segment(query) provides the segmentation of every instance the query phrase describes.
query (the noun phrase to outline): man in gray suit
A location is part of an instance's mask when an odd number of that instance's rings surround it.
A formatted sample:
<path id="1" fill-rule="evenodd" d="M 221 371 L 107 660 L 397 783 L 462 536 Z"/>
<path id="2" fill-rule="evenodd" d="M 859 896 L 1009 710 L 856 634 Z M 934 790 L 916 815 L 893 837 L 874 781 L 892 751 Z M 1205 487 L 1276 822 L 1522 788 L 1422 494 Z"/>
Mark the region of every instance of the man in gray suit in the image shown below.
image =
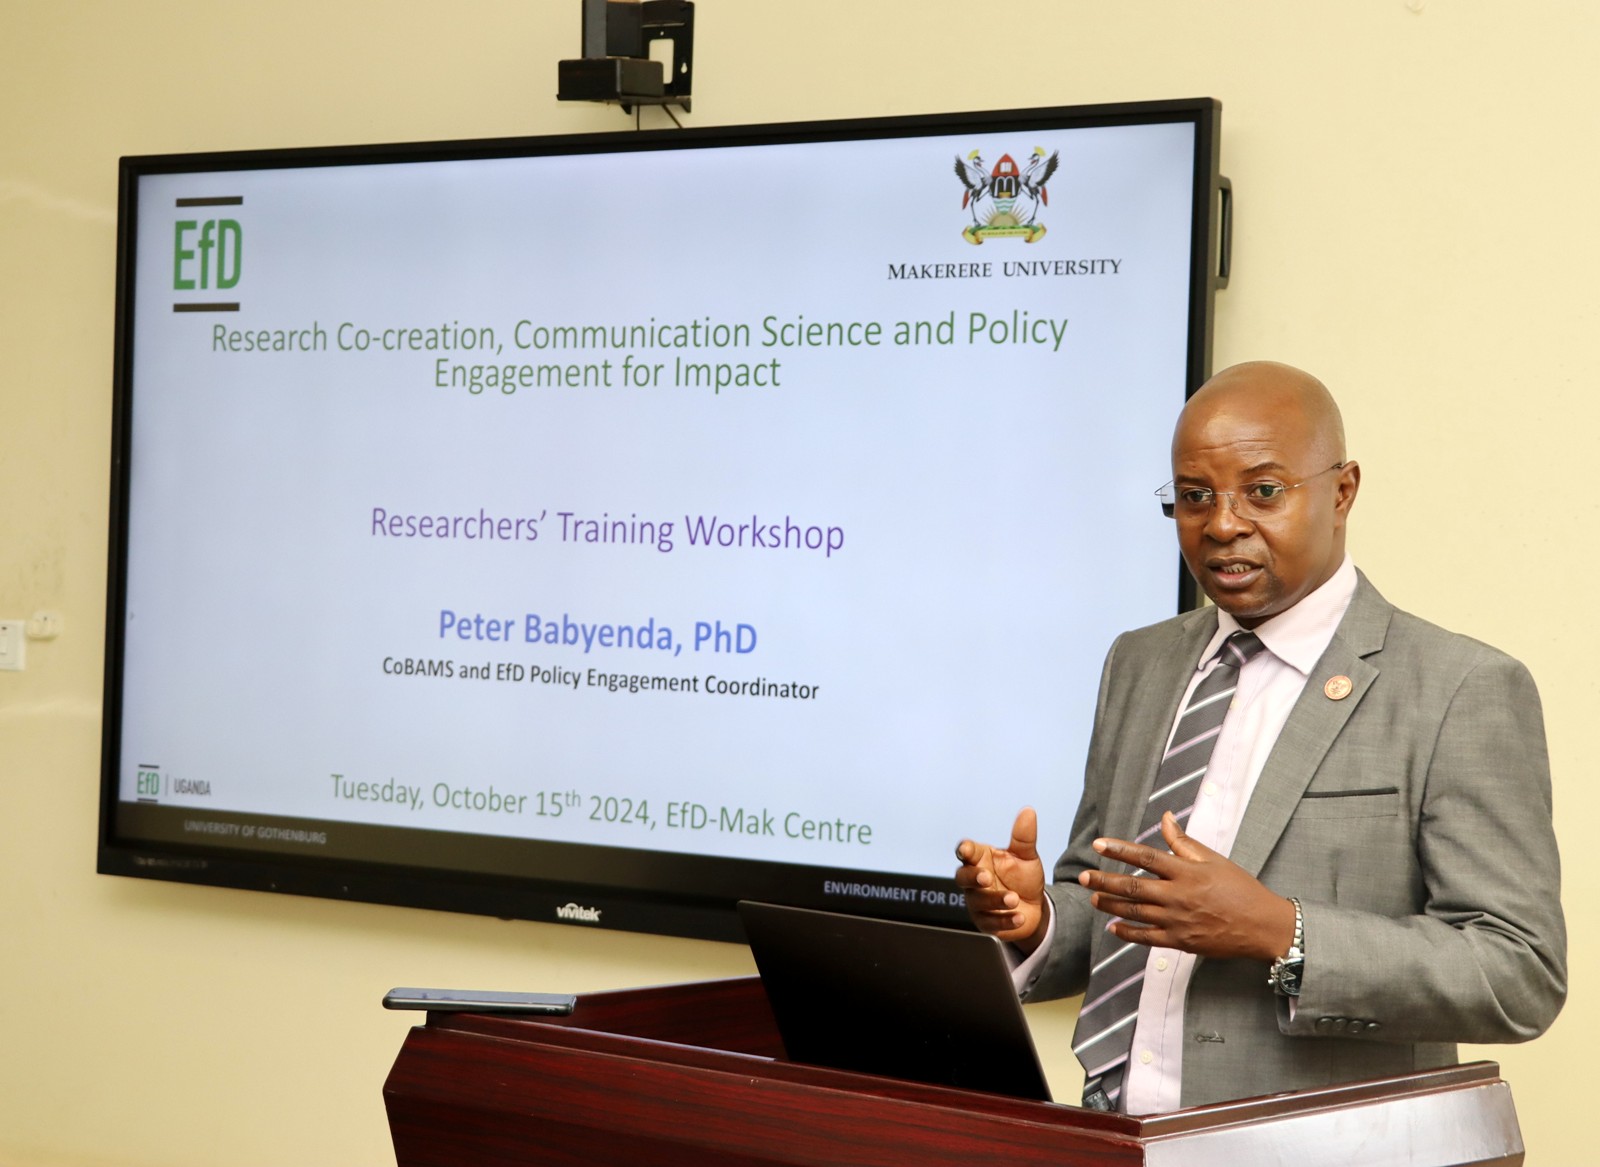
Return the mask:
<path id="1" fill-rule="evenodd" d="M 1016 946 L 1018 989 L 1035 1000 L 1087 991 L 1074 1046 L 1088 1071 L 1085 1104 L 1143 1113 L 1430 1068 L 1456 1061 L 1456 1042 L 1526 1041 L 1548 1028 L 1566 996 L 1565 943 L 1547 756 L 1538 695 L 1525 667 L 1495 649 L 1428 624 L 1391 606 L 1345 557 L 1345 527 L 1360 484 L 1359 466 L 1346 458 L 1338 407 L 1315 377 L 1261 361 L 1220 372 L 1186 405 L 1174 433 L 1170 505 L 1184 562 L 1215 605 L 1119 637 L 1105 662 L 1081 802 L 1069 844 L 1046 885 L 1032 809 L 1020 812 L 1006 848 L 962 841 L 957 877 L 976 925 Z M 1164 756 L 1178 752 L 1174 725 L 1193 714 L 1223 644 L 1244 629 L 1259 641 L 1220 696 L 1227 701 L 1180 809 L 1164 815 L 1156 778 Z M 1104 1029 L 1086 1038 L 1091 1006 Z"/>

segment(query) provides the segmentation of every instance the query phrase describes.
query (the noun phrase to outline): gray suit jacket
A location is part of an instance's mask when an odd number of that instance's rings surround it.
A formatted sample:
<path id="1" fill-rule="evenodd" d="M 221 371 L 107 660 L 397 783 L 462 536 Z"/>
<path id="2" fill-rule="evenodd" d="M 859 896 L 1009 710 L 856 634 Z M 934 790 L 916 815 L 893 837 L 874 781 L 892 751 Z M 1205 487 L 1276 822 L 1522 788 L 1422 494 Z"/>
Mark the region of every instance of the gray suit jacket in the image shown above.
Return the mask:
<path id="1" fill-rule="evenodd" d="M 1295 1017 L 1266 985 L 1266 966 L 1247 960 L 1200 960 L 1186 996 L 1182 1091 L 1183 1106 L 1412 1071 L 1455 1062 L 1456 1043 L 1530 1040 L 1550 1025 L 1566 996 L 1565 942 L 1547 755 L 1539 696 L 1525 667 L 1491 647 L 1435 627 L 1391 606 L 1362 575 L 1350 608 L 1285 724 L 1245 812 L 1231 858 L 1277 893 L 1302 900 L 1307 970 Z M 1217 624 L 1210 608 L 1120 636 L 1105 661 L 1082 802 L 1050 891 L 1056 919 L 1056 938 L 1028 999 L 1081 993 L 1107 934 L 1075 878 L 1083 868 L 1104 866 L 1089 844 L 1099 835 L 1132 838 L 1187 680 Z M 1329 699 L 1323 684 L 1341 673 L 1355 684 L 1347 699 Z"/>

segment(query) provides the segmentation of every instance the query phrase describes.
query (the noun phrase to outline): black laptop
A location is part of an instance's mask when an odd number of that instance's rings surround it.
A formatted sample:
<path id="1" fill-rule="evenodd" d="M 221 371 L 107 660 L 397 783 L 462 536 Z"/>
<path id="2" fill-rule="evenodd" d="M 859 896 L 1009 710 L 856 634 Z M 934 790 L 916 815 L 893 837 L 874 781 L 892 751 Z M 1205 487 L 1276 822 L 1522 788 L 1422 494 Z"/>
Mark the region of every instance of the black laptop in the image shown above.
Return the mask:
<path id="1" fill-rule="evenodd" d="M 1049 1093 L 1000 940 L 976 933 L 741 900 L 738 909 L 789 1060 L 1049 1102 Z"/>

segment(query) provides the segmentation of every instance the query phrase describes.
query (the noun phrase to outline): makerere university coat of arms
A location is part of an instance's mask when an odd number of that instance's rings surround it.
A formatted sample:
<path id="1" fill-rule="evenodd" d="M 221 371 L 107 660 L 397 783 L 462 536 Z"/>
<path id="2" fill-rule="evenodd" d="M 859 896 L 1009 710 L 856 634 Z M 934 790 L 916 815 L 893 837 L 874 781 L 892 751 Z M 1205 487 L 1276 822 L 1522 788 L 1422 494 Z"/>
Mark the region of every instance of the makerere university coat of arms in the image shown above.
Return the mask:
<path id="1" fill-rule="evenodd" d="M 1046 228 L 1036 221 L 1040 206 L 1048 206 L 1047 184 L 1059 165 L 1059 150 L 1046 155 L 1042 147 L 1035 149 L 1025 169 L 1020 170 L 1010 154 L 1003 154 L 990 171 L 986 169 L 979 150 L 974 150 L 965 158 L 955 157 L 955 172 L 965 189 L 961 205 L 972 212 L 973 223 L 961 233 L 968 242 L 976 245 L 994 237 L 1020 237 L 1030 244 L 1046 234 Z"/>

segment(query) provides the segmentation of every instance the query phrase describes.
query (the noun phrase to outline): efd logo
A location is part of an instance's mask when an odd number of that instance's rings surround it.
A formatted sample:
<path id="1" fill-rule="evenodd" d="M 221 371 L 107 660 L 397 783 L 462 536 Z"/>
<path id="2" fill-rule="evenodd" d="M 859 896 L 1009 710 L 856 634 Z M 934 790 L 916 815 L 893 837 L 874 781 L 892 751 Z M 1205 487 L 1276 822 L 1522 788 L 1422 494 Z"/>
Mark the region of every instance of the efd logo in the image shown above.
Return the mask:
<path id="1" fill-rule="evenodd" d="M 200 218 L 177 219 L 174 226 L 173 291 L 219 291 L 232 289 L 238 285 L 242 272 L 243 230 L 237 218 Z M 175 205 L 179 208 L 237 207 L 243 204 L 242 195 L 199 198 L 178 198 Z M 238 302 L 177 302 L 172 306 L 176 312 L 239 311 Z"/>

